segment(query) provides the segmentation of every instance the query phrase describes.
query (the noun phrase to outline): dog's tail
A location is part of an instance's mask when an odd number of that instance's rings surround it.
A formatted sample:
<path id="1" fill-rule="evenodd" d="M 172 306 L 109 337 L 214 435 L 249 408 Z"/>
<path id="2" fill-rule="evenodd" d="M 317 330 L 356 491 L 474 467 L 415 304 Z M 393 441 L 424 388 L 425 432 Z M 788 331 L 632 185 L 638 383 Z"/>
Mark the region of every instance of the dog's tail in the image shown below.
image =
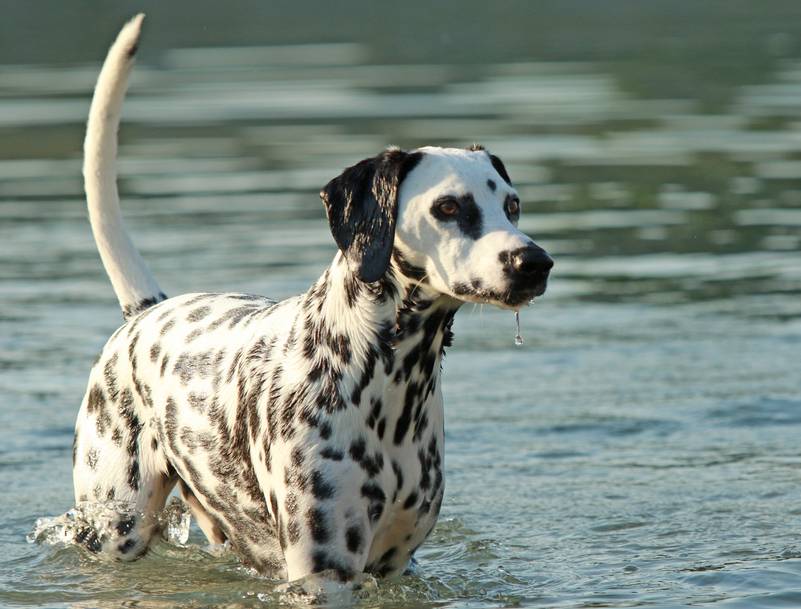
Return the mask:
<path id="1" fill-rule="evenodd" d="M 84 146 L 84 160 L 83 171 L 90 223 L 102 261 L 126 319 L 166 298 L 125 230 L 120 210 L 116 170 L 117 138 L 121 109 L 134 60 L 144 15 L 140 13 L 124 26 L 109 51 L 97 81 L 90 109 Z"/>

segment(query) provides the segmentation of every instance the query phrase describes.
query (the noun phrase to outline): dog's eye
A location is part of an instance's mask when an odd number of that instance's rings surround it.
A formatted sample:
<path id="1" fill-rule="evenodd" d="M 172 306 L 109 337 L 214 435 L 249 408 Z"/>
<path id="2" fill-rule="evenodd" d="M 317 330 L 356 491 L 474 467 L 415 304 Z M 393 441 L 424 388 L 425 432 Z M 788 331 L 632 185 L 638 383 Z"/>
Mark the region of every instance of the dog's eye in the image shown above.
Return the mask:
<path id="1" fill-rule="evenodd" d="M 520 204 L 519 200 L 515 197 L 508 197 L 506 203 L 506 213 L 510 218 L 519 216 L 520 210 Z"/>
<path id="2" fill-rule="evenodd" d="M 445 198 L 440 200 L 436 203 L 436 209 L 441 215 L 450 217 L 459 213 L 460 207 L 459 203 L 455 199 L 449 198 Z"/>

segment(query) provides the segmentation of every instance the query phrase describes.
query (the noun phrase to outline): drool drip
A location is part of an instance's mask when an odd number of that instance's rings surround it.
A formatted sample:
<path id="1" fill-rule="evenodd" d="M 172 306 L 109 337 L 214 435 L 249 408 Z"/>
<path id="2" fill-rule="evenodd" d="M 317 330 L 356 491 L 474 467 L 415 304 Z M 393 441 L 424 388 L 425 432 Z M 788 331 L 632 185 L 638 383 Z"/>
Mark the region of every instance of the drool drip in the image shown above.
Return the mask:
<path id="1" fill-rule="evenodd" d="M 515 314 L 516 334 L 515 332 L 514 342 L 516 346 L 520 346 L 524 344 L 524 342 L 520 332 L 520 321 L 519 310 L 515 310 Z"/>

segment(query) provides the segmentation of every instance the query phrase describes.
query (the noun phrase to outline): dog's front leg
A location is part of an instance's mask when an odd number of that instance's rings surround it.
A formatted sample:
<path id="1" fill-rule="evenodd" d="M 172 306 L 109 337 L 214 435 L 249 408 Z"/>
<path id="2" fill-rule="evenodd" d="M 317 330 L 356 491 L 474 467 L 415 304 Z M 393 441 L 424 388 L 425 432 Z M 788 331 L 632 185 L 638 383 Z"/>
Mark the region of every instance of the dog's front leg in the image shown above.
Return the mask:
<path id="1" fill-rule="evenodd" d="M 283 550 L 289 580 L 293 581 L 315 573 L 323 573 L 341 581 L 348 581 L 364 571 L 373 538 L 373 530 L 384 511 L 385 497 L 378 484 L 368 478 L 362 468 L 344 452 L 329 449 L 302 456 L 299 450 L 293 451 L 293 461 L 284 468 L 284 484 L 271 491 L 270 504 L 278 525 L 280 544 Z"/>

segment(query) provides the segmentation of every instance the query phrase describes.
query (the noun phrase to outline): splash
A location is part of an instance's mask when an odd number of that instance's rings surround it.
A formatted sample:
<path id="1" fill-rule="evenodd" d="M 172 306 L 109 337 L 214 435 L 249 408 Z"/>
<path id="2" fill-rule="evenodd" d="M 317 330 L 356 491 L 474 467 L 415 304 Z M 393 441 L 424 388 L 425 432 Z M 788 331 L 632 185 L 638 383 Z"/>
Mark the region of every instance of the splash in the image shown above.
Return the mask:
<path id="1" fill-rule="evenodd" d="M 170 501 L 159 516 L 159 520 L 162 526 L 162 534 L 165 539 L 171 543 L 182 546 L 187 544 L 189 537 L 191 521 L 191 513 L 188 505 L 177 497 L 172 497 Z"/>
<path id="2" fill-rule="evenodd" d="M 129 505 L 122 502 L 106 501 L 97 503 L 83 501 L 64 514 L 53 517 L 42 517 L 37 519 L 32 530 L 26 537 L 27 543 L 45 545 L 72 545 L 78 543 L 77 539 L 79 535 L 85 534 L 87 527 L 93 529 L 101 539 L 114 536 L 113 525 L 122 517 L 137 516 L 142 517 L 143 513 L 131 509 Z M 172 497 L 170 502 L 157 516 L 165 540 L 176 545 L 185 545 L 189 538 L 191 515 L 188 506 L 177 497 Z"/>
<path id="3" fill-rule="evenodd" d="M 519 310 L 515 310 L 515 317 L 516 331 L 514 339 L 514 343 L 516 346 L 520 346 L 524 344 L 520 329 L 520 321 Z"/>

